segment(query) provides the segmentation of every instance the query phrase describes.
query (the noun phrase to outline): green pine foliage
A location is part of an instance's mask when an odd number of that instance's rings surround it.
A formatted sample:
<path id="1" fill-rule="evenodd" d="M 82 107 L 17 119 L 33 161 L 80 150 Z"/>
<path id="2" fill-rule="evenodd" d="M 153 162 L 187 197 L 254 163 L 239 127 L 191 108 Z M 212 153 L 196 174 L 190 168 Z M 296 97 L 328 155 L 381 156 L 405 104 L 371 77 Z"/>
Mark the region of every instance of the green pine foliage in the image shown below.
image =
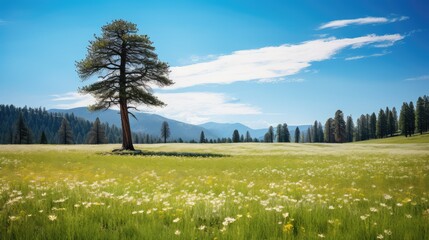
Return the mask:
<path id="1" fill-rule="evenodd" d="M 426 130 L 425 128 L 426 124 L 425 122 L 427 117 L 426 116 L 425 107 L 425 103 L 423 98 L 421 97 L 419 97 L 416 103 L 415 117 L 415 121 L 416 131 L 421 134 Z"/>
<path id="2" fill-rule="evenodd" d="M 42 131 L 41 138 L 40 137 L 40 142 L 38 143 L 43 144 L 48 144 L 48 141 L 46 135 L 44 131 Z"/>
<path id="3" fill-rule="evenodd" d="M 295 143 L 299 143 L 300 139 L 300 131 L 298 127 L 296 127 L 294 137 Z"/>
<path id="4" fill-rule="evenodd" d="M 240 135 L 238 130 L 236 128 L 233 132 L 232 138 L 232 142 L 235 143 L 241 142 L 240 141 Z"/>
<path id="5" fill-rule="evenodd" d="M 334 121 L 334 132 L 335 142 L 339 143 L 343 143 L 346 142 L 346 123 L 344 120 L 343 112 L 341 110 L 337 110 L 335 114 Z"/>
<path id="6" fill-rule="evenodd" d="M 170 129 L 168 122 L 164 121 L 163 122 L 161 125 L 161 138 L 163 139 L 164 143 L 166 143 L 168 138 L 169 138 L 171 134 Z"/>
<path id="7" fill-rule="evenodd" d="M 88 134 L 88 144 L 102 144 L 107 143 L 107 139 L 105 133 L 105 127 L 101 123 L 98 117 L 97 117 L 89 133 Z"/>
<path id="8" fill-rule="evenodd" d="M 13 144 L 31 144 L 32 142 L 32 135 L 31 131 L 28 127 L 23 117 L 23 114 L 21 113 L 16 123 L 14 138 Z"/>
<path id="9" fill-rule="evenodd" d="M 73 144 L 74 142 L 73 132 L 72 131 L 69 123 L 66 118 L 63 118 L 61 125 L 58 131 L 58 143 L 61 144 Z"/>
<path id="10" fill-rule="evenodd" d="M 93 124 L 92 122 L 77 117 L 72 114 L 65 114 L 49 112 L 41 108 L 30 108 L 26 107 L 22 108 L 11 105 L 0 105 L 0 144 L 14 144 L 16 124 L 21 113 L 26 125 L 32 133 L 33 142 L 41 143 L 42 133 L 44 133 L 48 143 L 58 143 L 58 129 L 59 129 L 63 118 L 66 118 L 70 125 L 74 138 L 74 142 L 77 144 L 83 144 L 87 143 L 87 136 Z M 115 125 L 103 124 L 105 129 L 105 133 L 108 143 L 118 143 L 121 137 L 121 130 L 117 127 Z"/>
<path id="11" fill-rule="evenodd" d="M 85 59 L 78 61 L 76 65 L 79 76 L 83 81 L 95 76 L 103 80 L 100 80 L 81 88 L 79 92 L 93 95 L 97 101 L 95 104 L 90 106 L 90 110 L 102 110 L 111 108 L 113 106 L 119 106 L 123 133 L 122 146 L 122 150 L 134 150 L 132 139 L 132 135 L 129 120 L 129 115 L 133 115 L 128 109 L 136 109 L 138 105 L 161 106 L 165 104 L 155 96 L 152 91 L 150 85 L 155 84 L 159 87 L 168 86 L 174 83 L 168 78 L 169 68 L 168 64 L 159 60 L 158 56 L 155 52 L 155 48 L 147 35 L 140 35 L 136 24 L 122 20 L 115 20 L 110 23 L 102 27 L 102 32 L 101 36 L 95 36 L 95 40 L 91 41 Z"/>
<path id="12" fill-rule="evenodd" d="M 200 136 L 199 144 L 200 143 L 206 143 L 206 139 L 205 136 L 204 131 L 201 131 Z"/>
<path id="13" fill-rule="evenodd" d="M 346 141 L 349 142 L 353 142 L 354 130 L 354 124 L 351 116 L 347 116 L 346 127 Z"/>

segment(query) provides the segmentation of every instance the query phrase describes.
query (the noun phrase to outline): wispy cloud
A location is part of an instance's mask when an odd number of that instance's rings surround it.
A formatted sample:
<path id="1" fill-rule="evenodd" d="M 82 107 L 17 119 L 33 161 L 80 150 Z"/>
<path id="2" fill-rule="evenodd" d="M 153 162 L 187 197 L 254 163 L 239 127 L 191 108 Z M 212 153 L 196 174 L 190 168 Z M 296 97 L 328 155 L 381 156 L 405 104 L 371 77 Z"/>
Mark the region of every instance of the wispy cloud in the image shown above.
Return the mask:
<path id="1" fill-rule="evenodd" d="M 172 67 L 170 76 L 176 83 L 167 89 L 175 89 L 189 87 L 204 84 L 227 84 L 240 81 L 251 81 L 255 80 L 276 78 L 294 75 L 310 66 L 312 62 L 324 61 L 330 59 L 339 51 L 349 47 L 354 48 L 359 48 L 366 45 L 375 44 L 392 44 L 404 38 L 404 36 L 397 34 L 389 35 L 369 35 L 360 37 L 339 39 L 333 38 L 326 38 L 309 41 L 294 45 L 286 45 L 267 47 L 256 49 L 237 51 L 230 54 L 217 57 L 215 60 L 178 67 Z"/>
<path id="2" fill-rule="evenodd" d="M 69 109 L 79 107 L 85 107 L 95 103 L 95 99 L 90 95 L 83 95 L 76 92 L 68 92 L 68 93 L 52 95 L 52 100 L 54 103 L 54 107 L 56 108 L 65 109 Z"/>
<path id="3" fill-rule="evenodd" d="M 0 20 L 0 25 L 4 25 L 8 22 L 1 19 Z"/>
<path id="4" fill-rule="evenodd" d="M 139 109 L 144 111 L 154 113 L 177 120 L 195 124 L 200 124 L 209 121 L 215 117 L 229 115 L 256 115 L 261 114 L 261 110 L 259 108 L 246 104 L 242 103 L 237 99 L 228 96 L 222 93 L 200 92 L 188 92 L 184 93 L 157 93 L 156 95 L 168 105 L 163 108 L 152 108 L 145 106 L 140 106 Z M 94 103 L 95 99 L 90 95 L 83 95 L 73 92 L 63 94 L 53 95 L 54 107 L 56 108 L 67 109 L 79 107 L 85 107 Z"/>
<path id="5" fill-rule="evenodd" d="M 300 78 L 293 78 L 291 79 L 283 77 L 278 77 L 280 78 L 266 78 L 260 79 L 259 78 L 258 83 L 276 83 L 280 82 L 293 83 L 301 83 L 305 81 L 304 79 Z"/>
<path id="6" fill-rule="evenodd" d="M 348 57 L 344 59 L 348 61 L 352 60 L 356 60 L 365 58 L 376 57 L 380 57 L 388 54 L 392 52 L 386 51 L 385 51 L 381 53 L 377 53 L 369 55 L 363 55 Z"/>
<path id="7" fill-rule="evenodd" d="M 418 81 L 429 80 L 429 75 L 421 75 L 423 76 L 413 77 L 405 79 L 405 81 Z"/>
<path id="8" fill-rule="evenodd" d="M 209 121 L 219 116 L 234 115 L 257 115 L 262 113 L 260 109 L 254 106 L 248 104 L 242 103 L 238 100 L 222 93 L 202 92 L 186 92 L 182 93 L 160 93 L 156 95 L 168 105 L 163 108 L 156 108 L 150 109 L 150 111 L 171 118 L 193 124 L 200 124 Z"/>
<path id="9" fill-rule="evenodd" d="M 320 29 L 334 28 L 332 29 L 340 28 L 352 25 L 363 25 L 370 24 L 385 23 L 403 21 L 408 19 L 410 18 L 406 16 L 403 16 L 394 18 L 376 17 L 368 17 L 352 19 L 335 20 L 324 24 L 317 29 L 322 30 Z"/>

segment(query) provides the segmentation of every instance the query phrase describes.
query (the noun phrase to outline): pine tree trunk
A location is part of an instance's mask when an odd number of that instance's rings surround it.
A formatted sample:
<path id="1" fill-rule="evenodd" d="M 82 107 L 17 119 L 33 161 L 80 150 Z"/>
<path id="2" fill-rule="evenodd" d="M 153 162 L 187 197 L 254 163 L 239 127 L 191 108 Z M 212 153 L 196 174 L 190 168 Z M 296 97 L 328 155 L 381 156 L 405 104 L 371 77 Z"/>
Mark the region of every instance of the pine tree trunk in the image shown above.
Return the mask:
<path id="1" fill-rule="evenodd" d="M 133 146 L 131 132 L 130 126 L 128 113 L 128 109 L 127 105 L 125 101 L 122 101 L 120 104 L 120 110 L 122 129 L 123 137 L 122 146 L 122 150 L 135 150 Z"/>

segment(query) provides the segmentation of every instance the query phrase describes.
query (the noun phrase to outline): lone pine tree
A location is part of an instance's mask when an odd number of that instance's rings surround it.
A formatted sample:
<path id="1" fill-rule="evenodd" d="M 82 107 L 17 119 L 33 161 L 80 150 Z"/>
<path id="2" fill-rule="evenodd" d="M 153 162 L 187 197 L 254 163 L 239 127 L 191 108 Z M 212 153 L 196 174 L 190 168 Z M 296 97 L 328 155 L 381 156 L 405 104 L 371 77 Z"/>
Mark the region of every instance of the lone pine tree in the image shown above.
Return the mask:
<path id="1" fill-rule="evenodd" d="M 168 122 L 164 121 L 161 126 L 161 136 L 163 139 L 165 144 L 167 142 L 167 138 L 171 137 L 170 136 L 170 128 Z"/>
<path id="2" fill-rule="evenodd" d="M 138 30 L 136 24 L 122 20 L 115 20 L 110 23 L 102 27 L 102 36 L 95 36 L 95 41 L 90 41 L 86 58 L 76 63 L 78 74 L 82 80 L 86 80 L 93 76 L 97 76 L 99 81 L 80 88 L 80 93 L 91 94 L 96 98 L 96 103 L 90 106 L 90 110 L 101 110 L 108 109 L 113 106 L 119 106 L 121 119 L 122 135 L 122 150 L 134 150 L 130 125 L 129 120 L 129 115 L 135 116 L 128 110 L 137 108 L 138 105 L 162 106 L 166 105 L 153 94 L 150 84 L 155 84 L 159 87 L 173 85 L 173 81 L 168 78 L 169 68 L 168 64 L 159 60 L 151 41 L 147 35 L 141 35 L 137 34 Z"/>

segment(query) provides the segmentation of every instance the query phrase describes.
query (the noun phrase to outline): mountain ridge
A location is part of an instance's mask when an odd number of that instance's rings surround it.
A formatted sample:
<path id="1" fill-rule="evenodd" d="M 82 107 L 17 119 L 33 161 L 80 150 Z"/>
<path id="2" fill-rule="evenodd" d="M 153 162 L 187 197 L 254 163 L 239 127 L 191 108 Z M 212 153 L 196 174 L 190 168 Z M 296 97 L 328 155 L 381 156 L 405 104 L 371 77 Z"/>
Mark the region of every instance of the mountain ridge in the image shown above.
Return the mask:
<path id="1" fill-rule="evenodd" d="M 192 140 L 199 141 L 201 131 L 204 131 L 205 137 L 208 139 L 231 138 L 234 130 L 237 129 L 244 137 L 248 130 L 252 138 L 256 138 L 262 140 L 264 135 L 267 131 L 267 129 L 253 129 L 241 123 L 225 123 L 209 122 L 197 125 L 187 123 L 164 117 L 160 115 L 141 112 L 133 112 L 137 119 L 130 117 L 130 124 L 133 132 L 140 132 L 156 136 L 160 136 L 160 131 L 162 122 L 165 121 L 169 124 L 171 132 L 170 140 L 182 138 L 185 141 L 190 141 Z M 109 110 L 91 112 L 85 107 L 77 107 L 79 108 L 65 109 L 49 109 L 48 112 L 53 112 L 73 114 L 78 117 L 91 121 L 93 121 L 98 117 L 101 122 L 105 122 L 121 127 L 121 122 L 118 110 Z M 292 137 L 297 126 L 288 126 Z M 301 132 L 306 130 L 310 125 L 299 125 Z"/>

